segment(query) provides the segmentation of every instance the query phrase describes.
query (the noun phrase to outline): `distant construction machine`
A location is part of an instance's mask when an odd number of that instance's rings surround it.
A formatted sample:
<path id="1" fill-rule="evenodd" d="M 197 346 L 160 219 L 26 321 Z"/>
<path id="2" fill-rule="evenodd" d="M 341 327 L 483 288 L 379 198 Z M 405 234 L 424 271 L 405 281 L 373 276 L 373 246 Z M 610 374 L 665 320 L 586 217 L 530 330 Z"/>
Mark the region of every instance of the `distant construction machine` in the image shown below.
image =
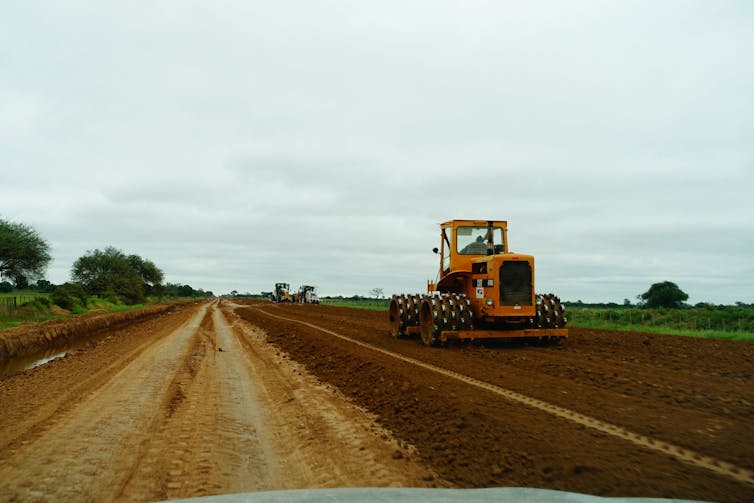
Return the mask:
<path id="1" fill-rule="evenodd" d="M 567 320 L 559 298 L 552 294 L 539 295 L 535 294 L 534 271 L 534 256 L 509 252 L 507 236 L 507 221 L 463 220 L 452 220 L 441 224 L 441 249 L 434 248 L 440 259 L 440 269 L 437 282 L 428 282 L 428 294 L 408 295 L 393 295 L 389 309 L 390 332 L 395 338 L 418 333 L 425 344 L 431 346 L 455 339 L 499 339 L 524 337 L 550 341 L 562 341 L 569 335 L 565 327 Z"/>
<path id="2" fill-rule="evenodd" d="M 309 285 L 302 285 L 299 290 L 295 295 L 295 302 L 302 303 L 319 304 L 319 299 L 316 293 L 316 287 Z"/>
<path id="3" fill-rule="evenodd" d="M 276 283 L 275 288 L 270 297 L 271 302 L 293 302 L 293 297 L 290 292 L 290 287 L 289 283 Z"/>

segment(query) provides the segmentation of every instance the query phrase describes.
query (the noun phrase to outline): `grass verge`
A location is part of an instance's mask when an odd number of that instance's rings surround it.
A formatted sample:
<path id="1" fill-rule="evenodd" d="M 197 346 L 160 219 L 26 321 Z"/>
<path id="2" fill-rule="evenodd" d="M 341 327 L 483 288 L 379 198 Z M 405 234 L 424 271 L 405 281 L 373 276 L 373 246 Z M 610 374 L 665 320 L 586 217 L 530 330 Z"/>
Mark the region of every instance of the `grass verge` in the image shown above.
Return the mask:
<path id="1" fill-rule="evenodd" d="M 736 331 L 727 331 L 702 329 L 698 330 L 682 329 L 659 325 L 652 326 L 642 325 L 619 325 L 601 322 L 589 322 L 581 321 L 579 322 L 568 323 L 568 327 L 589 328 L 596 329 L 639 332 L 691 337 L 715 339 L 723 339 L 739 341 L 747 341 L 754 342 L 754 333 L 750 332 Z"/>
<path id="2" fill-rule="evenodd" d="M 16 327 L 28 323 L 34 323 L 75 316 L 89 312 L 116 312 L 141 309 L 150 304 L 159 303 L 165 299 L 149 299 L 146 304 L 125 305 L 108 299 L 103 299 L 96 297 L 88 297 L 85 308 L 78 306 L 69 311 L 62 310 L 52 305 L 47 294 L 40 294 L 34 297 L 30 296 L 28 300 L 23 296 L 17 294 L 16 297 L 26 299 L 16 309 L 0 311 L 0 330 Z"/>
<path id="3" fill-rule="evenodd" d="M 388 311 L 390 302 L 390 299 L 372 299 L 327 298 L 323 299 L 320 299 L 320 304 L 341 307 L 347 307 L 351 308 L 372 310 L 379 311 Z"/>

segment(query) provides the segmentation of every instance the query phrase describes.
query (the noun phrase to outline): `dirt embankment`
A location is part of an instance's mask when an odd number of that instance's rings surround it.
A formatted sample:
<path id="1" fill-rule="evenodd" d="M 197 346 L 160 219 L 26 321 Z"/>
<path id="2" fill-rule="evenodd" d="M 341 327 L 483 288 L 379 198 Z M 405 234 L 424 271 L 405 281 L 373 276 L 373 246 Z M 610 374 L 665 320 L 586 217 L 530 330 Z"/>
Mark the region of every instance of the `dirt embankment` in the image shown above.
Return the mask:
<path id="1" fill-rule="evenodd" d="M 573 329 L 568 343 L 562 347 L 540 347 L 520 343 L 453 346 L 444 349 L 428 348 L 416 340 L 396 340 L 389 337 L 384 313 L 318 306 L 258 304 L 238 311 L 245 320 L 266 330 L 270 341 L 317 375 L 378 416 L 380 423 L 400 438 L 416 446 L 423 459 L 444 478 L 463 487 L 510 486 L 540 487 L 603 495 L 669 497 L 718 501 L 754 501 L 754 487 L 594 429 L 512 402 L 494 394 L 338 338 L 307 325 L 271 317 L 277 315 L 315 325 L 392 352 L 457 372 L 621 427 L 659 441 L 663 441 L 751 470 L 754 466 L 754 344 L 645 334 Z"/>
<path id="2" fill-rule="evenodd" d="M 89 313 L 71 318 L 28 324 L 0 331 L 0 363 L 16 358 L 21 357 L 48 349 L 64 345 L 78 338 L 89 337 L 105 330 L 113 330 L 135 322 L 149 319 L 171 311 L 186 303 L 150 306 L 143 309 L 109 313 Z"/>

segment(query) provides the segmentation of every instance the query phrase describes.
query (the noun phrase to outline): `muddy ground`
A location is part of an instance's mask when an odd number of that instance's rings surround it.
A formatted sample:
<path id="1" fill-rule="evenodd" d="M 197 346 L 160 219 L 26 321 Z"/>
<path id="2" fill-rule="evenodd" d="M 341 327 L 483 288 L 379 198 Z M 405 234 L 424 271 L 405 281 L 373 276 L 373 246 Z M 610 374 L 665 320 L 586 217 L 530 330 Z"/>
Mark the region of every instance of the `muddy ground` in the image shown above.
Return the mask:
<path id="1" fill-rule="evenodd" d="M 322 306 L 257 303 L 244 306 L 224 301 L 185 306 L 109 329 L 91 347 L 50 363 L 0 378 L 0 501 L 111 500 L 145 501 L 246 491 L 316 487 L 452 487 L 528 486 L 607 495 L 668 497 L 721 501 L 754 501 L 754 484 L 741 479 L 754 467 L 754 344 L 632 333 L 573 329 L 565 346 L 537 346 L 523 343 L 456 345 L 441 349 L 424 347 L 419 341 L 389 338 L 385 313 Z M 655 442 L 667 442 L 740 469 L 715 471 L 527 405 L 421 366 L 419 361 L 627 429 Z"/>
<path id="2" fill-rule="evenodd" d="M 247 491 L 332 487 L 423 487 L 446 484 L 421 460 L 412 447 L 379 426 L 369 412 L 352 404 L 336 390 L 324 385 L 265 341 L 264 334 L 235 316 L 233 304 L 215 302 L 173 310 L 168 315 L 147 319 L 114 331 L 92 348 L 0 379 L 0 501 L 151 501 Z"/>
<path id="3" fill-rule="evenodd" d="M 445 348 L 427 348 L 417 340 L 396 340 L 388 337 L 384 313 L 320 306 L 252 306 L 239 311 L 244 319 L 268 332 L 269 341 L 281 348 L 323 380 L 334 385 L 359 404 L 378 415 L 380 423 L 417 448 L 423 459 L 445 479 L 462 487 L 503 486 L 539 487 L 607 495 L 669 497 L 725 501 L 754 501 L 754 487 L 688 464 L 580 425 L 509 401 L 493 394 L 334 337 L 305 325 L 273 318 L 270 314 L 304 321 L 370 344 L 479 379 L 628 429 L 751 470 L 754 466 L 754 344 L 626 332 L 572 329 L 569 341 L 561 347 L 531 345 L 523 343 L 456 345 Z"/>

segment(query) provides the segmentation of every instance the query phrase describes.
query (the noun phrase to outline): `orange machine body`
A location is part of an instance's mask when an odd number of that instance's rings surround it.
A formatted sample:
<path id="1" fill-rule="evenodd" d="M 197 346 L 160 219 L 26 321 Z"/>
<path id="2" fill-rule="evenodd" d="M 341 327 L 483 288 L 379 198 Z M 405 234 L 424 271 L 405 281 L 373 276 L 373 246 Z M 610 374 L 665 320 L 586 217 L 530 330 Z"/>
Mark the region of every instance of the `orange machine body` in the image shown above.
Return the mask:
<path id="1" fill-rule="evenodd" d="M 440 247 L 433 250 L 439 254 L 440 266 L 437 281 L 428 283 L 428 295 L 395 295 L 391 301 L 389 316 L 392 334 L 397 337 L 419 333 L 426 344 L 432 345 L 452 339 L 475 339 L 520 337 L 562 340 L 568 335 L 563 308 L 558 298 L 551 294 L 537 295 L 535 287 L 535 264 L 533 255 L 511 252 L 508 245 L 506 220 L 467 220 L 455 219 L 440 224 Z"/>
<path id="2" fill-rule="evenodd" d="M 437 283 L 428 282 L 428 292 L 434 291 L 465 294 L 471 302 L 474 313 L 485 321 L 512 324 L 524 323 L 536 314 L 535 293 L 534 256 L 510 252 L 507 239 L 507 221 L 491 221 L 492 240 L 487 236 L 490 222 L 481 220 L 452 220 L 441 224 L 440 270 Z"/>

